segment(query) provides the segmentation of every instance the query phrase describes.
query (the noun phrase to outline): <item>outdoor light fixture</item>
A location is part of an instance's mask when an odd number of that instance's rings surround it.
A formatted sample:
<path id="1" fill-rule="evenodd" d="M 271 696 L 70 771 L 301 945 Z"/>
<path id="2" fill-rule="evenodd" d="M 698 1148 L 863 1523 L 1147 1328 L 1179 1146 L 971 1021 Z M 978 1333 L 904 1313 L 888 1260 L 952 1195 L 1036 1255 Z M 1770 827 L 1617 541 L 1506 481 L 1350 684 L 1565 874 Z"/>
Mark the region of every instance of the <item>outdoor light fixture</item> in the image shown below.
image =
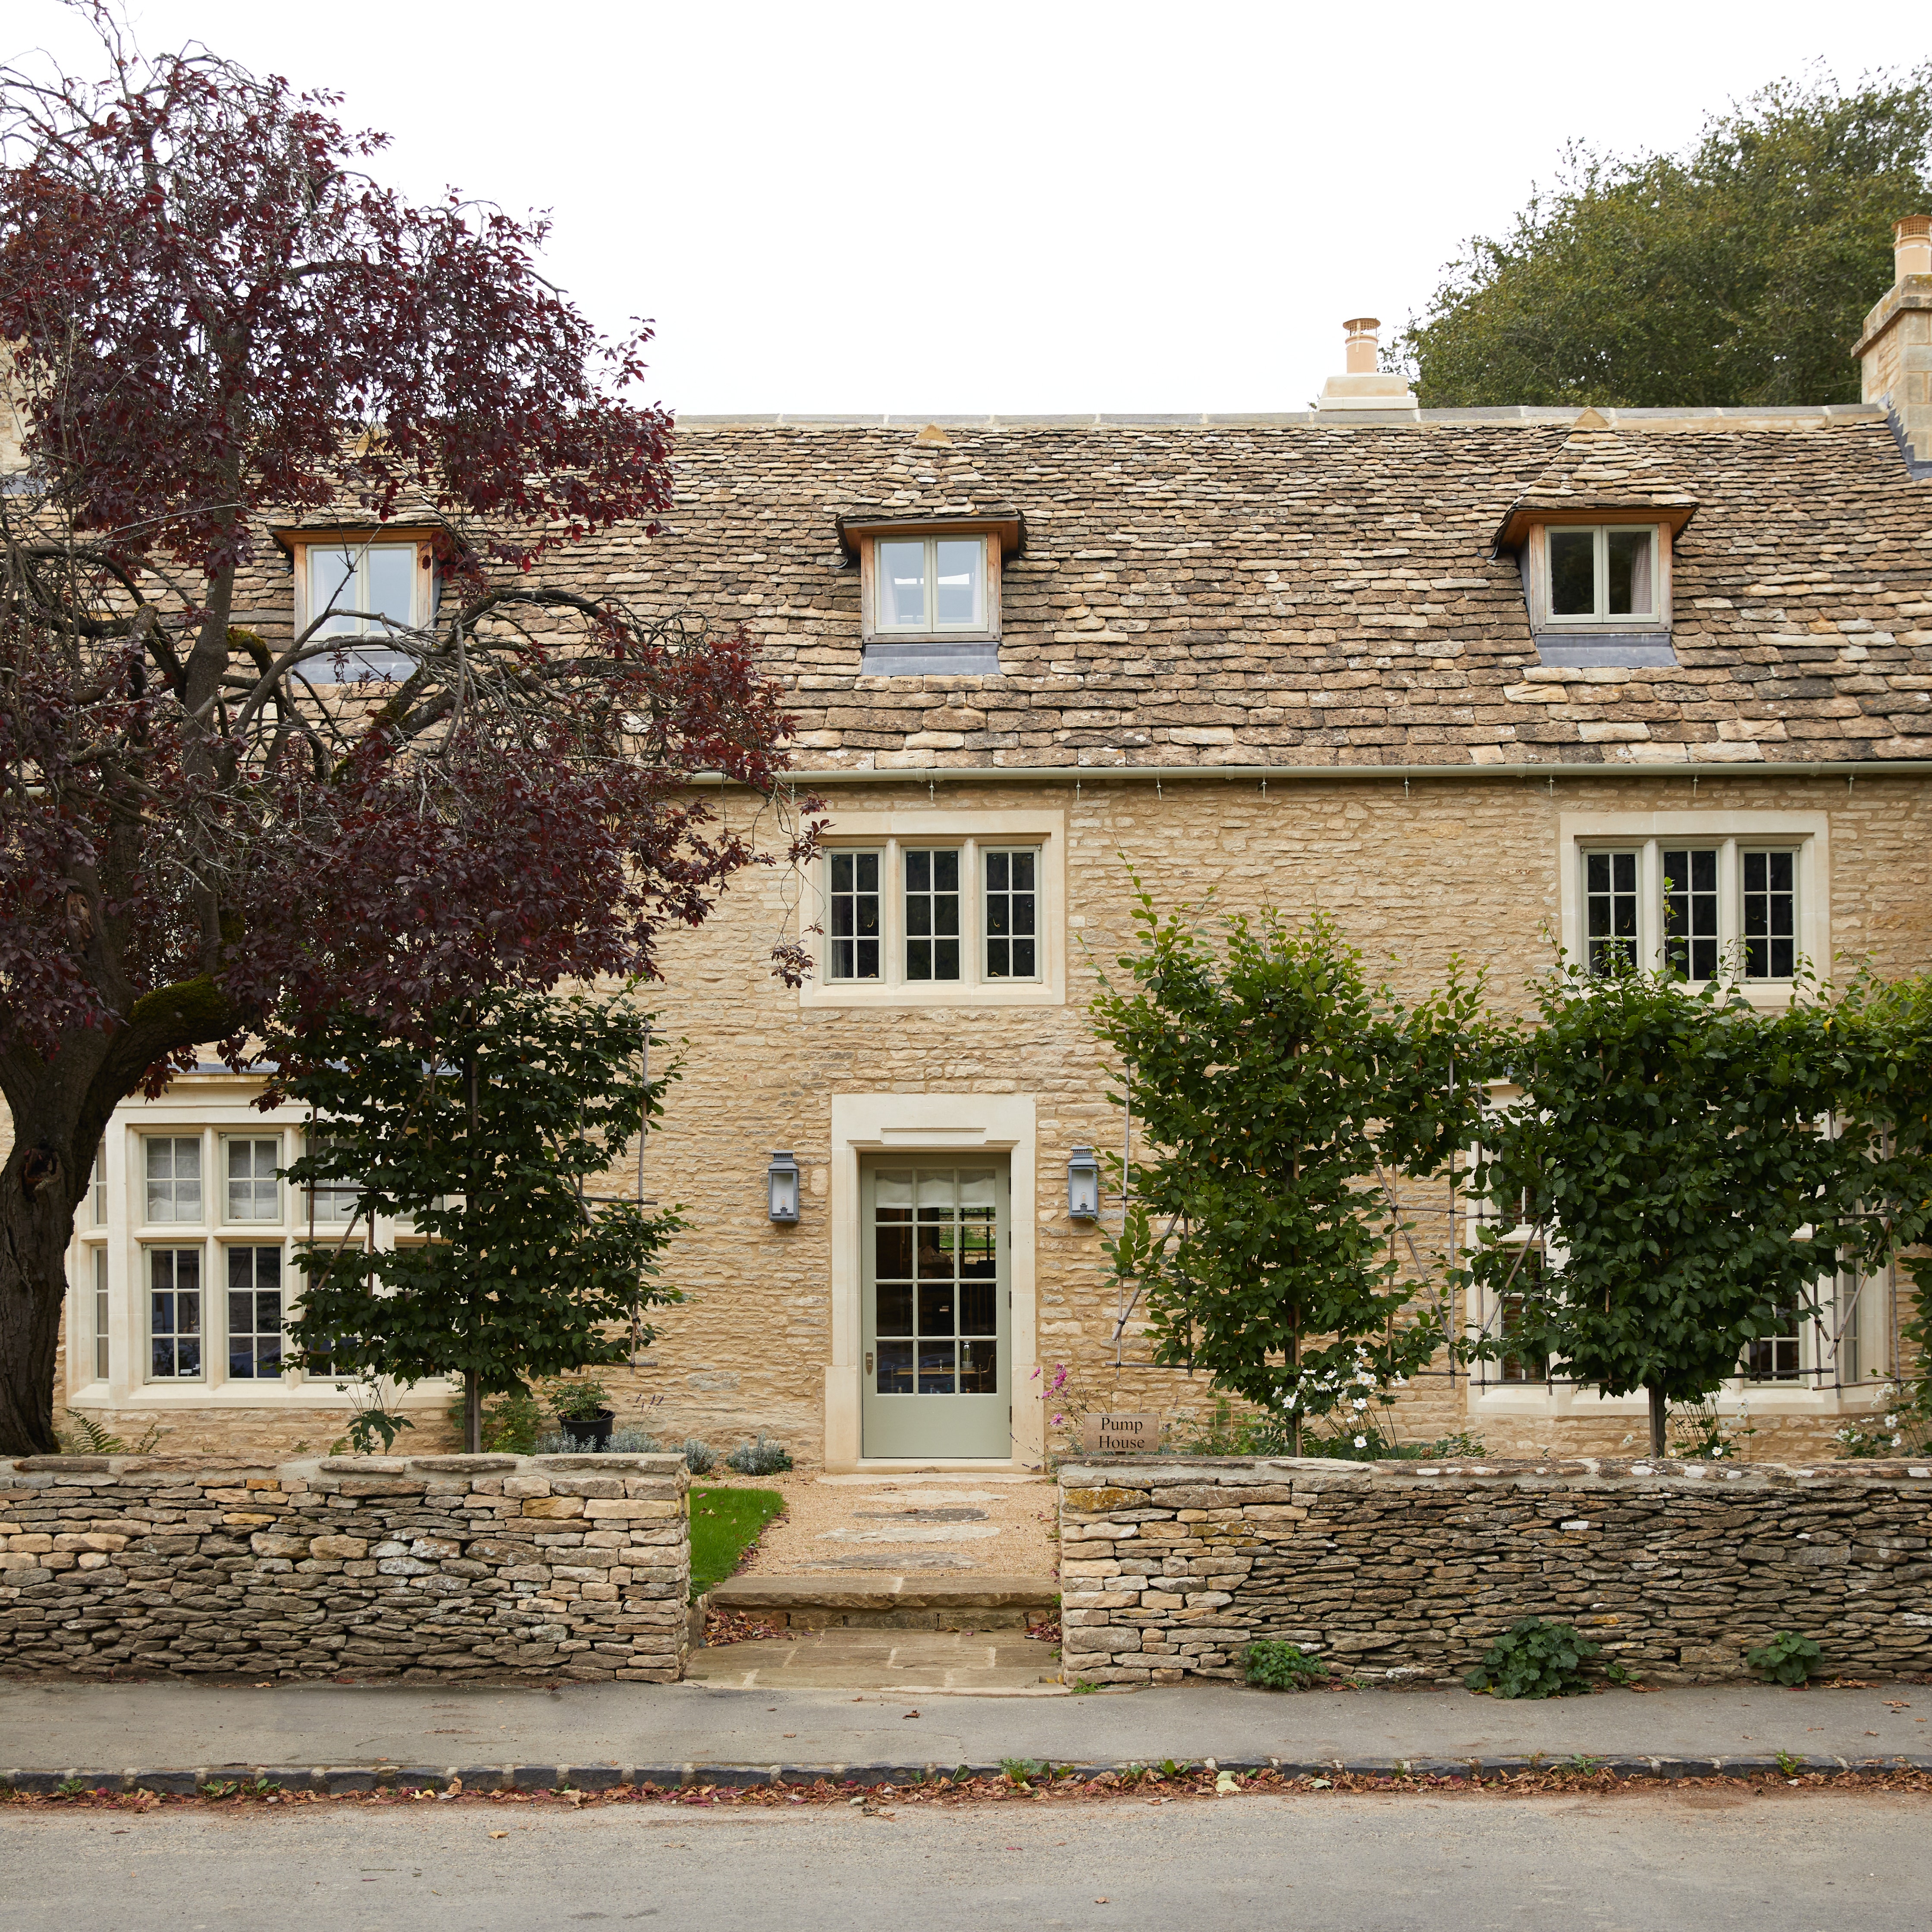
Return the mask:
<path id="1" fill-rule="evenodd" d="M 1096 1218 L 1100 1214 L 1100 1173 L 1098 1162 L 1091 1146 L 1078 1146 L 1072 1149 L 1067 1164 L 1068 1212 L 1072 1218 L 1090 1220 Z"/>
<path id="2" fill-rule="evenodd" d="M 773 1222 L 795 1223 L 800 1220 L 800 1169 L 790 1150 L 778 1150 L 772 1153 L 768 1168 L 769 1216 Z"/>

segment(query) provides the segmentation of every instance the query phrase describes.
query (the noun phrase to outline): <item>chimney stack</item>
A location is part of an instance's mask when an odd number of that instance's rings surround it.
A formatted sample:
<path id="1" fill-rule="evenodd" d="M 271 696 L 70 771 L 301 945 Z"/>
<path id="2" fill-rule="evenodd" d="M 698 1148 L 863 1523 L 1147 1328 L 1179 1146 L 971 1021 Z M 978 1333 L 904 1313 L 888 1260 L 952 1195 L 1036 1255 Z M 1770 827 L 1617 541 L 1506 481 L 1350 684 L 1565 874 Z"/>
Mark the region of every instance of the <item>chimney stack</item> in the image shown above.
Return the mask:
<path id="1" fill-rule="evenodd" d="M 1898 221 L 1894 226 L 1894 256 L 1897 280 L 1903 283 L 1908 277 L 1932 275 L 1932 216 L 1921 215 L 1906 218 Z"/>
<path id="2" fill-rule="evenodd" d="M 1346 321 L 1345 373 L 1328 380 L 1315 406 L 1318 414 L 1336 414 L 1372 412 L 1414 419 L 1418 413 L 1417 398 L 1401 376 L 1378 373 L 1378 319 L 1364 316 Z"/>
<path id="3" fill-rule="evenodd" d="M 1862 362 L 1862 399 L 1886 409 L 1914 466 L 1932 466 L 1932 217 L 1920 214 L 1902 218 L 1894 226 L 1895 284 L 1868 314 L 1854 352 Z"/>

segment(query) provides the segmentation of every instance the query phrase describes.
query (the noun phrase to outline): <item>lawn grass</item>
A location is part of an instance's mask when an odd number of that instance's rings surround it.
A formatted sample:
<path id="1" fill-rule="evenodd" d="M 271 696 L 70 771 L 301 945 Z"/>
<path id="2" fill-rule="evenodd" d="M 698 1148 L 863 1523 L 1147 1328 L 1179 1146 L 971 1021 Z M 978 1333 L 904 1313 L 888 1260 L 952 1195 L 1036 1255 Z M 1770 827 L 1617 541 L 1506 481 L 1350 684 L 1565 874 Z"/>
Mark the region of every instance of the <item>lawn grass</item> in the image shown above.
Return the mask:
<path id="1" fill-rule="evenodd" d="M 690 1492 L 692 1594 L 694 1598 L 733 1574 L 766 1524 L 784 1509 L 784 1497 L 778 1492 L 753 1488 L 694 1486 Z"/>

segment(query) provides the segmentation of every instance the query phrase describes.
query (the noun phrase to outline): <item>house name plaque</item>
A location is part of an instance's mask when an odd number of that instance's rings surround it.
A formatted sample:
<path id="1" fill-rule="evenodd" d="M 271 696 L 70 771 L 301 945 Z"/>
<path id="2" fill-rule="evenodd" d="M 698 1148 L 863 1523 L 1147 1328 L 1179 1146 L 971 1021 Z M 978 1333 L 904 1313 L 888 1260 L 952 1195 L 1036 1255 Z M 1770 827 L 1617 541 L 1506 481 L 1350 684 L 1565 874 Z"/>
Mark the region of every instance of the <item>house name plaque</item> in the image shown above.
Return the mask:
<path id="1" fill-rule="evenodd" d="M 1082 1416 L 1082 1444 L 1084 1452 L 1092 1454 L 1151 1454 L 1160 1447 L 1160 1424 L 1159 1416 L 1153 1414 L 1090 1414 Z"/>

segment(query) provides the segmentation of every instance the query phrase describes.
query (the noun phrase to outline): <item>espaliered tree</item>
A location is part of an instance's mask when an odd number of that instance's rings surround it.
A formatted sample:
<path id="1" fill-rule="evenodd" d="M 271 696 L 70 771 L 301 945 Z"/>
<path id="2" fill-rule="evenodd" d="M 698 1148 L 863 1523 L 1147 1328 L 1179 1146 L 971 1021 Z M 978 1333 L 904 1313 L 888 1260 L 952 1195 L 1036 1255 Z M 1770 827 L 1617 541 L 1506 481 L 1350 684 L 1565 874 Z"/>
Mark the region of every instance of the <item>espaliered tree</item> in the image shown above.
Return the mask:
<path id="1" fill-rule="evenodd" d="M 1924 1238 L 1932 1217 L 1932 1162 L 1928 1162 L 1928 1034 L 1924 999 L 1862 982 L 1835 1004 L 1806 986 L 1788 1012 L 1760 1014 L 1737 988 L 1633 971 L 1593 978 L 1570 964 L 1538 987 L 1538 1024 L 1509 1045 L 1502 1064 L 1516 1091 L 1485 1118 L 1472 1192 L 1486 1215 L 1464 1277 L 1510 1318 L 1477 1341 L 1476 1354 L 1547 1358 L 1556 1377 L 1616 1396 L 1646 1392 L 1651 1454 L 1664 1454 L 1668 1405 L 1701 1400 L 1736 1374 L 1751 1342 L 1819 1317 L 1820 1288 L 1842 1270 L 1875 1268 Z"/>
<path id="2" fill-rule="evenodd" d="M 318 1138 L 290 1170 L 296 1182 L 354 1198 L 354 1217 L 341 1229 L 311 1236 L 297 1257 L 305 1281 L 290 1333 L 297 1364 L 310 1373 L 405 1384 L 448 1376 L 464 1387 L 466 1448 L 480 1449 L 482 1398 L 586 1366 L 619 1363 L 655 1336 L 645 1311 L 680 1297 L 658 1280 L 661 1254 L 684 1220 L 675 1209 L 647 1210 L 609 1169 L 662 1112 L 665 1070 L 647 1067 L 650 1018 L 628 995 L 483 994 L 429 1016 L 430 1040 L 346 1013 L 325 1020 L 302 1037 L 304 1069 L 286 1082 L 290 1096 L 315 1108 Z M 407 1217 L 424 1241 L 376 1252 L 362 1238 L 374 1214 Z"/>
<path id="3" fill-rule="evenodd" d="M 1299 1454 L 1304 1420 L 1331 1412 L 1350 1387 L 1387 1388 L 1425 1364 L 1444 1340 L 1440 1318 L 1418 1300 L 1424 1284 L 1394 1189 L 1438 1172 L 1472 1134 L 1484 1048 L 1479 987 L 1452 972 L 1448 987 L 1409 1007 L 1366 979 L 1360 957 L 1323 914 L 1294 928 L 1272 911 L 1221 921 L 1217 944 L 1187 910 L 1163 916 L 1144 892 L 1136 907 L 1140 945 L 1118 960 L 1127 982 L 1108 985 L 1091 1008 L 1096 1033 L 1118 1058 L 1130 1084 L 1134 1119 L 1151 1151 L 1130 1166 L 1123 1233 L 1106 1245 L 1115 1274 L 1147 1313 L 1158 1363 L 1205 1370 L 1216 1386 L 1247 1399 L 1282 1425 Z"/>
<path id="4" fill-rule="evenodd" d="M 0 1175 L 0 1454 L 51 1450 L 52 1378 L 70 1222 L 112 1108 L 214 1042 L 238 1065 L 272 1012 L 348 1010 L 402 1032 L 483 988 L 652 970 L 653 933 L 664 920 L 693 923 L 753 850 L 745 827 L 724 830 L 686 787 L 703 770 L 771 791 L 787 724 L 744 639 L 658 622 L 554 580 L 556 556 L 595 530 L 649 520 L 669 502 L 669 418 L 628 400 L 647 332 L 608 341 L 537 271 L 544 226 L 456 200 L 416 206 L 365 172 L 382 139 L 344 130 L 327 95 L 302 94 L 198 49 L 148 60 L 130 52 L 101 14 L 105 80 L 0 70 L 0 338 L 22 463 L 0 490 L 0 1079 L 16 1139 Z M 357 682 L 322 627 L 268 642 L 237 604 L 268 546 L 268 518 L 332 517 L 368 530 L 401 515 L 436 529 L 442 593 L 434 620 L 382 639 L 406 660 L 400 682 Z"/>

